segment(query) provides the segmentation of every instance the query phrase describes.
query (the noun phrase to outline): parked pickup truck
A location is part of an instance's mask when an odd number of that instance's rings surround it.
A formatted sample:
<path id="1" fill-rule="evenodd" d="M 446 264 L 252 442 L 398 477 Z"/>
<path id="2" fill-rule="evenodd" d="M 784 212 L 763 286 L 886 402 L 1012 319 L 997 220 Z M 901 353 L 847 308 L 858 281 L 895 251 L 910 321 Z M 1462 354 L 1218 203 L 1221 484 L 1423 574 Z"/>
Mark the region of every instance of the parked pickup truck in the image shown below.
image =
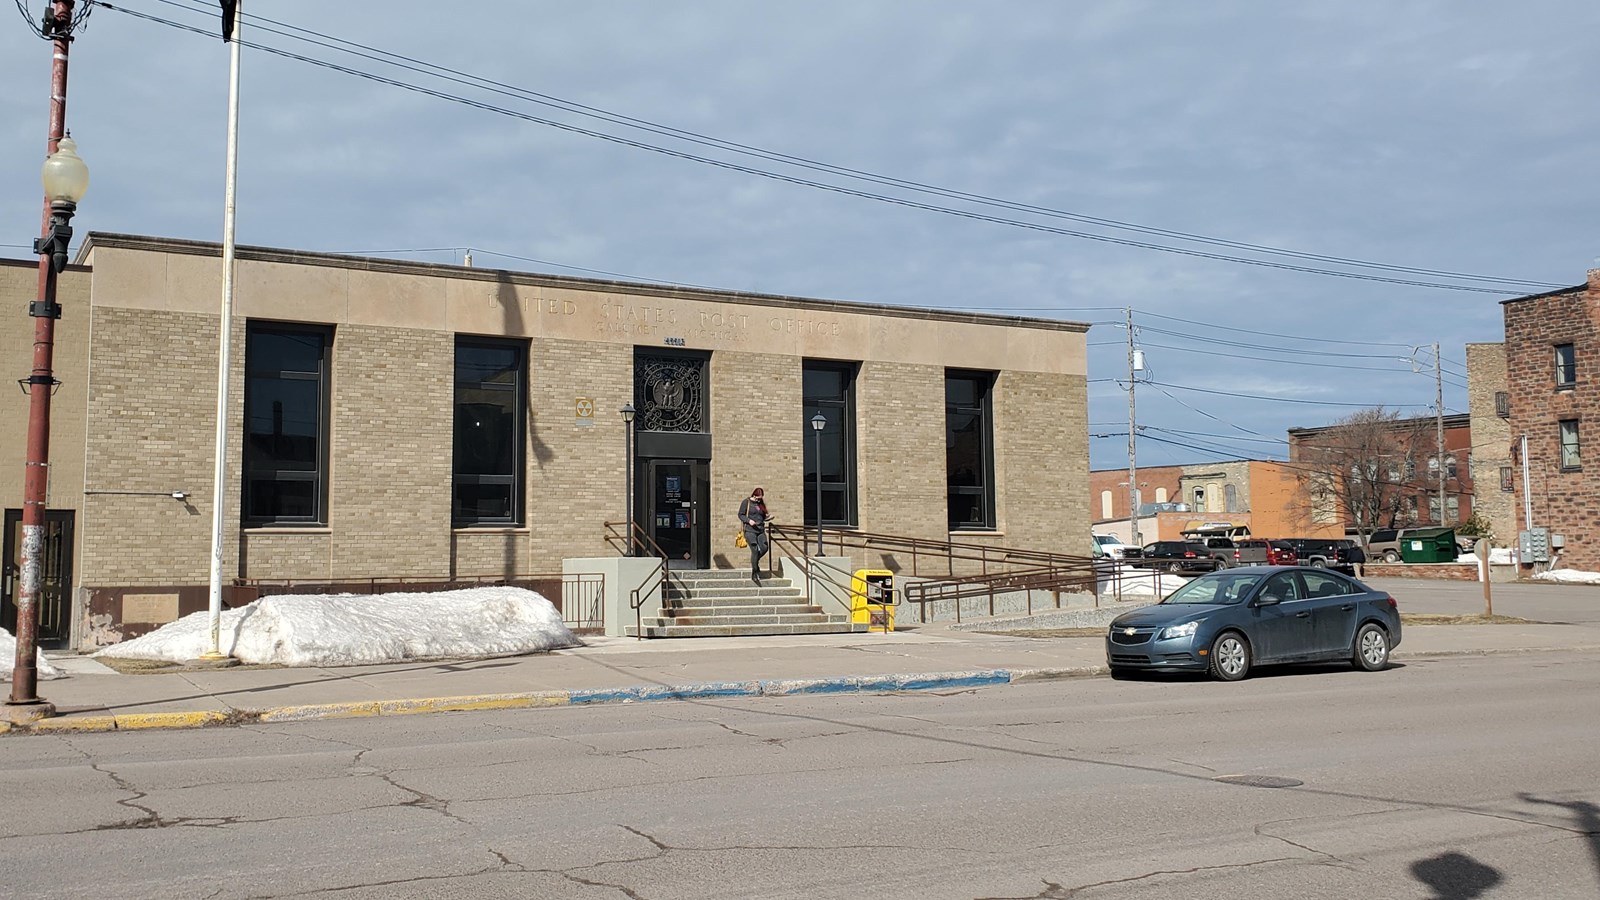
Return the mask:
<path id="1" fill-rule="evenodd" d="M 1341 539 L 1318 539 L 1292 538 L 1285 541 L 1296 553 L 1299 565 L 1321 568 L 1331 568 L 1347 572 L 1353 572 L 1355 564 L 1365 562 L 1367 557 L 1363 550 L 1353 541 Z"/>
<path id="2" fill-rule="evenodd" d="M 1298 555 L 1288 541 L 1270 540 L 1259 538 L 1247 538 L 1234 541 L 1235 549 L 1235 565 L 1243 566 L 1260 565 L 1296 565 Z"/>

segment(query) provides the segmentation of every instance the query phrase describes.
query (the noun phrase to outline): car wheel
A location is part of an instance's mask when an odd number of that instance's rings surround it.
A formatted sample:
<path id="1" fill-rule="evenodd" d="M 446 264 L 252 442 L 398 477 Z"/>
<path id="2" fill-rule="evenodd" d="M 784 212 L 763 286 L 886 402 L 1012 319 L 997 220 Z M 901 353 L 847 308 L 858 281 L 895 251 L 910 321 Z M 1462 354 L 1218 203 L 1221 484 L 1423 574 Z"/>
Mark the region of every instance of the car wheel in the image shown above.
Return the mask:
<path id="1" fill-rule="evenodd" d="M 1238 681 L 1247 676 L 1251 666 L 1251 650 L 1245 638 L 1239 632 L 1229 631 L 1218 636 L 1211 646 L 1210 673 L 1214 679 L 1225 681 Z"/>
<path id="2" fill-rule="evenodd" d="M 1397 551 L 1389 550 L 1384 553 L 1384 561 L 1387 563 L 1397 563 L 1401 561 L 1401 556 Z"/>
<path id="3" fill-rule="evenodd" d="M 1315 558 L 1310 561 L 1310 566 L 1314 568 L 1326 568 L 1327 564 L 1325 560 L 1320 558 Z"/>
<path id="4" fill-rule="evenodd" d="M 1129 680 L 1133 678 L 1133 672 L 1125 668 L 1117 667 L 1110 667 L 1109 671 L 1110 677 L 1114 680 Z"/>
<path id="5" fill-rule="evenodd" d="M 1373 623 L 1367 623 L 1360 628 L 1355 638 L 1352 661 L 1356 668 L 1366 671 L 1379 671 L 1387 667 L 1390 653 L 1389 637 L 1384 629 Z"/>
<path id="6" fill-rule="evenodd" d="M 1224 559 L 1216 559 L 1216 569 L 1226 569 L 1231 567 L 1232 565 L 1231 561 Z"/>
<path id="7" fill-rule="evenodd" d="M 1168 572 L 1177 573 L 1181 570 L 1181 564 L 1174 562 L 1169 562 L 1166 567 Z"/>

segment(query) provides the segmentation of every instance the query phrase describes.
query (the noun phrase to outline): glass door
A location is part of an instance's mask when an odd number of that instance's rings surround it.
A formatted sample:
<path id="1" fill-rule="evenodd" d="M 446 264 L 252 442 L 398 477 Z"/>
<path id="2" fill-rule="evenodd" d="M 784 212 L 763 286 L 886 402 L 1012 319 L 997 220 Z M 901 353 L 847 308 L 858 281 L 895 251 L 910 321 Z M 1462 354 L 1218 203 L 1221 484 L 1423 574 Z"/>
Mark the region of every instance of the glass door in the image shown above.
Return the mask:
<path id="1" fill-rule="evenodd" d="M 69 638 L 70 595 L 72 584 L 72 565 L 74 512 L 70 510 L 48 510 L 46 514 L 40 592 L 38 599 L 37 642 L 43 648 L 64 648 Z M 21 509 L 6 509 L 4 515 L 3 555 L 0 559 L 0 624 L 15 635 L 17 613 L 15 602 L 20 589 L 22 542 Z"/>
<path id="2" fill-rule="evenodd" d="M 647 464 L 648 475 L 645 480 L 647 511 L 645 526 L 651 537 L 666 555 L 671 568 L 707 568 L 709 523 L 705 508 L 708 482 L 708 467 L 705 462 L 693 460 L 650 460 Z"/>

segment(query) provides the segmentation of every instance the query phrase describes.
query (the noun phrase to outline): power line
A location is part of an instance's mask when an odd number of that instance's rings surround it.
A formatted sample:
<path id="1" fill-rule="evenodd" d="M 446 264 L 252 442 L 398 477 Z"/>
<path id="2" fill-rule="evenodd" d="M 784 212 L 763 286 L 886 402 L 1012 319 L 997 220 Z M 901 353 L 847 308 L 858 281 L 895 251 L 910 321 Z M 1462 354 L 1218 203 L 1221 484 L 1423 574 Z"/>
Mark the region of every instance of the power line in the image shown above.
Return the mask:
<path id="1" fill-rule="evenodd" d="M 239 41 L 243 46 L 357 77 L 541 125 L 671 157 L 796 185 L 977 221 L 1179 255 L 1296 272 L 1446 290 L 1507 295 L 1515 291 L 1351 272 L 1229 255 L 1058 227 L 906 199 L 785 174 L 665 147 L 522 112 L 250 41 Z M 607 114 L 595 116 L 607 121 L 702 144 L 755 155 L 768 160 L 953 199 L 1012 210 L 1178 238 L 1183 240 L 1271 254 L 1404 273 L 1508 284 L 1551 286 L 1555 283 L 1484 276 L 1349 260 L 1219 240 L 1104 220 L 866 173 L 726 142 L 650 123 Z M 530 92 L 470 76 L 471 81 L 440 75 L 329 44 L 258 26 L 261 30 L 434 77 L 534 102 L 556 99 Z M 96 5 L 145 20 L 211 37 L 203 30 L 157 16 L 91 0 Z M 376 52 L 440 71 L 465 74 L 382 51 Z M 568 112 L 590 115 L 578 104 L 568 104 Z M 317 36 L 353 46 L 363 46 L 321 34 Z M 172 0 L 160 1 L 194 12 Z M 317 33 L 284 25 L 311 35 Z"/>
<path id="2" fill-rule="evenodd" d="M 1239 354 L 1233 354 L 1212 350 L 1182 347 L 1142 341 L 1140 346 L 1224 358 L 1239 359 L 1299 366 L 1393 373 L 1397 374 L 1409 371 L 1405 369 L 1347 365 L 1335 363 L 1321 363 L 1302 360 L 1277 359 Z M 1394 357 L 1395 362 L 1403 362 L 1404 358 Z"/>
<path id="3" fill-rule="evenodd" d="M 1315 350 L 1300 348 L 1287 348 L 1225 340 L 1220 338 L 1197 338 L 1184 332 L 1179 332 L 1146 325 L 1138 326 L 1139 330 L 1176 337 L 1193 339 L 1221 345 L 1240 348 L 1284 353 L 1289 352 L 1305 355 L 1358 359 L 1401 359 L 1410 361 L 1411 357 L 1401 357 L 1391 354 L 1378 354 Z M 1317 338 L 1295 337 L 1294 340 L 1317 341 Z"/>
<path id="4" fill-rule="evenodd" d="M 1286 338 L 1298 340 L 1308 340 L 1302 336 L 1251 330 L 1219 325 L 1212 323 L 1150 312 L 1139 311 L 1141 315 L 1237 333 L 1249 334 L 1261 336 Z M 1404 347 L 1410 349 L 1415 345 L 1391 342 L 1358 341 L 1318 337 L 1316 340 L 1322 343 L 1374 346 Z"/>
<path id="5" fill-rule="evenodd" d="M 1193 387 L 1150 381 L 1141 383 L 1209 394 L 1259 400 L 1307 405 L 1350 407 L 1369 407 L 1387 406 L 1397 408 L 1429 408 L 1432 404 L 1384 404 L 1353 402 L 1320 401 L 1267 396 Z"/>

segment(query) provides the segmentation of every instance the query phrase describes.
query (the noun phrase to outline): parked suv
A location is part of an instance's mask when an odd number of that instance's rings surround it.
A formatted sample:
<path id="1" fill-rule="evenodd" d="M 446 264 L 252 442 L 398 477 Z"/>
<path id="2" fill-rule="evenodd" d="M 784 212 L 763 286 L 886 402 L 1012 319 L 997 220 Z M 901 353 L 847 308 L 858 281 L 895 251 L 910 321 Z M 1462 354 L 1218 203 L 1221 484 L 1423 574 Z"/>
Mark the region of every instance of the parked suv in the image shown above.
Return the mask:
<path id="1" fill-rule="evenodd" d="M 1298 564 L 1317 568 L 1330 568 L 1353 573 L 1355 563 L 1365 563 L 1367 557 L 1356 542 L 1343 539 L 1317 539 L 1294 538 L 1284 541 L 1296 554 Z"/>
<path id="2" fill-rule="evenodd" d="M 1401 549 L 1404 536 L 1409 532 L 1417 529 L 1398 529 L 1390 528 L 1376 530 L 1370 536 L 1367 542 L 1367 553 L 1369 557 L 1391 563 L 1400 562 L 1402 558 Z"/>
<path id="3" fill-rule="evenodd" d="M 1129 565 L 1150 568 L 1158 568 L 1173 572 L 1207 572 L 1222 567 L 1218 559 L 1202 541 L 1157 541 L 1144 547 L 1138 557 L 1126 560 Z"/>

